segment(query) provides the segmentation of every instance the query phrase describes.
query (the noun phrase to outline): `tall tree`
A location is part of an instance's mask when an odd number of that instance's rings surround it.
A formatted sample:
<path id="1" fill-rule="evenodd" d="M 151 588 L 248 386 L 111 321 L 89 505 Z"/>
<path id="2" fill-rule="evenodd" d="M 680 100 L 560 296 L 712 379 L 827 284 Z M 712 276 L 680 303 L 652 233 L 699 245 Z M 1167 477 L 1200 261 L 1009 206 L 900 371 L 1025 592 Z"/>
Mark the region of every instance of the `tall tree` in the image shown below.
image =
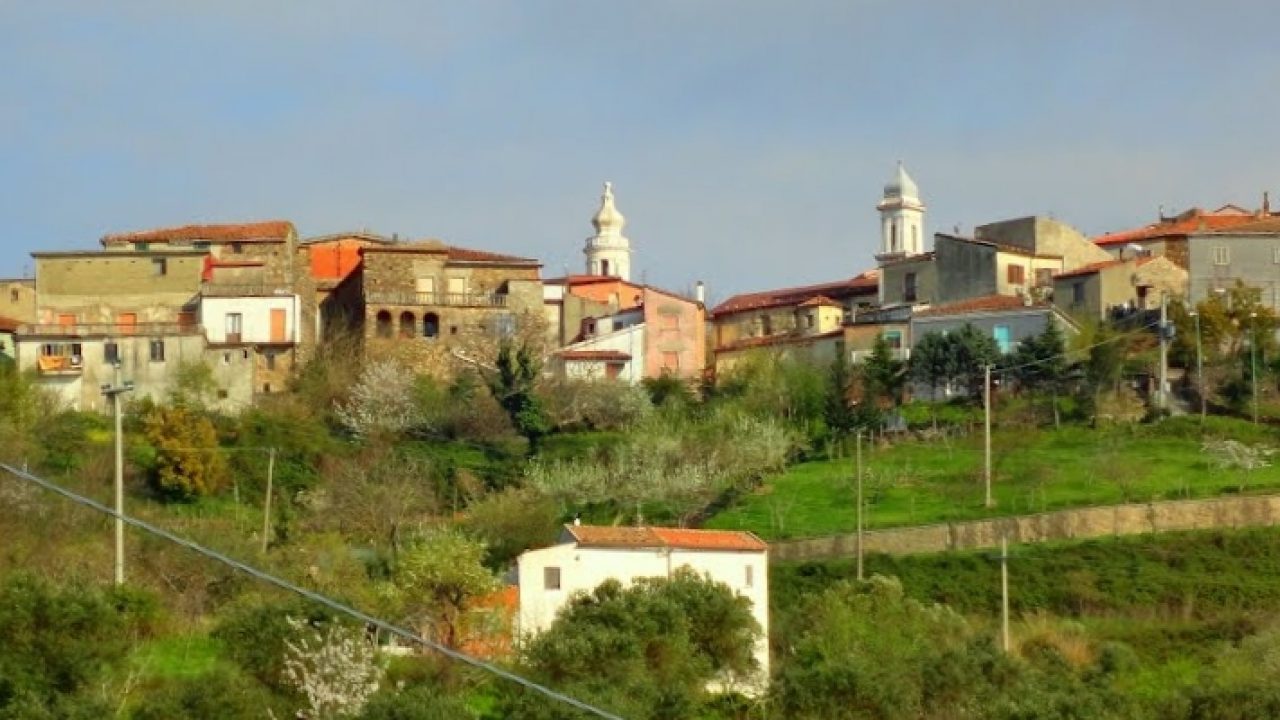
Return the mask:
<path id="1" fill-rule="evenodd" d="M 1068 364 L 1065 355 L 1065 339 L 1056 322 L 1050 321 L 1040 334 L 1026 339 L 1017 347 L 1010 360 L 1013 375 L 1021 388 L 1031 391 L 1047 392 L 1051 399 L 1051 409 L 1055 427 L 1060 424 L 1057 399 L 1066 373 Z"/>
<path id="2" fill-rule="evenodd" d="M 542 403 L 534 390 L 541 371 L 541 364 L 528 344 L 522 344 L 517 348 L 505 342 L 500 346 L 495 363 L 495 370 L 488 378 L 489 387 L 494 397 L 507 413 L 517 431 L 528 440 L 530 455 L 536 453 L 540 440 L 550 431 L 550 423 Z"/>
<path id="3" fill-rule="evenodd" d="M 895 406 L 902 402 L 902 392 L 905 384 L 904 363 L 895 356 L 884 334 L 880 333 L 876 338 L 871 353 L 867 358 L 863 367 L 863 381 L 868 401 L 887 402 Z"/>
<path id="4" fill-rule="evenodd" d="M 954 375 L 954 358 L 951 353 L 951 348 L 946 336 L 936 332 L 930 332 L 921 337 L 914 347 L 910 361 L 910 373 L 913 378 L 929 386 L 935 400 L 937 396 L 937 391 L 939 387 L 948 383 Z"/>

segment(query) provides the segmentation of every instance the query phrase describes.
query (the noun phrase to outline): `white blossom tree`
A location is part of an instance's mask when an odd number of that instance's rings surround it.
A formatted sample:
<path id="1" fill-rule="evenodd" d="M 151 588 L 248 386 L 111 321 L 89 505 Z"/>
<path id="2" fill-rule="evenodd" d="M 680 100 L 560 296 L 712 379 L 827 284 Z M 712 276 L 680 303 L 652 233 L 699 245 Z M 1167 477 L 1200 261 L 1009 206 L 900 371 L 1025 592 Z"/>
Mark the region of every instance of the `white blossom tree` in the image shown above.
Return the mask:
<path id="1" fill-rule="evenodd" d="M 335 411 L 338 419 L 347 430 L 357 437 L 364 438 L 380 434 L 400 434 L 419 425 L 425 421 L 414 392 L 414 374 L 405 366 L 395 360 L 379 360 L 368 363 L 362 371 L 347 400 L 337 404 Z"/>
<path id="2" fill-rule="evenodd" d="M 330 720 L 358 715 L 371 696 L 377 691 L 385 671 L 385 667 L 372 640 L 360 628 L 331 623 L 315 626 L 302 619 L 288 618 L 288 622 L 298 636 L 287 643 L 283 677 L 306 698 L 307 706 L 299 712 L 309 720 Z"/>

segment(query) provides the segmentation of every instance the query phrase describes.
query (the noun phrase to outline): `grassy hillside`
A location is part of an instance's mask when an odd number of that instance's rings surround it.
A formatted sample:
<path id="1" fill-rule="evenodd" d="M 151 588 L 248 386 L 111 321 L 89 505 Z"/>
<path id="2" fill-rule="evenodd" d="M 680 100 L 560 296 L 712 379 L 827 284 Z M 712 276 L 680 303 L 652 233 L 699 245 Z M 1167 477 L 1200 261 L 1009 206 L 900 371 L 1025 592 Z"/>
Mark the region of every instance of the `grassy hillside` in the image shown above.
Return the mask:
<path id="1" fill-rule="evenodd" d="M 1093 429 L 1071 425 L 1060 429 L 1000 428 L 993 435 L 993 491 L 997 507 L 985 509 L 982 476 L 983 451 L 981 434 L 949 439 L 913 440 L 864 448 L 866 523 L 869 528 L 925 524 L 1111 503 L 1210 496 L 1230 492 L 1274 491 L 1280 488 L 1280 467 L 1267 467 L 1251 472 L 1219 469 L 1201 447 L 1205 439 L 1234 438 L 1250 444 L 1276 444 L 1276 431 L 1241 421 L 1214 417 L 1202 427 L 1197 418 L 1177 418 L 1158 424 Z M 855 530 L 854 460 L 847 457 L 796 464 L 708 520 L 706 527 L 748 529 L 768 539 L 814 536 Z"/>

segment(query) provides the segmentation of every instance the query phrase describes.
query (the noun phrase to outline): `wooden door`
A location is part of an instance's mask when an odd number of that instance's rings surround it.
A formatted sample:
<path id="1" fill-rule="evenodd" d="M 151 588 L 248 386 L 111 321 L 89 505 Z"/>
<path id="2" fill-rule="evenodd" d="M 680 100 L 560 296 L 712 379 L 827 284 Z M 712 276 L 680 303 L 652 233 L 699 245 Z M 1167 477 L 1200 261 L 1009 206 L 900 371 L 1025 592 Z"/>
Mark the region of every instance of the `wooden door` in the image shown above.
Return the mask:
<path id="1" fill-rule="evenodd" d="M 271 309 L 270 314 L 270 339 L 272 343 L 282 343 L 287 342 L 286 329 L 286 309 Z"/>

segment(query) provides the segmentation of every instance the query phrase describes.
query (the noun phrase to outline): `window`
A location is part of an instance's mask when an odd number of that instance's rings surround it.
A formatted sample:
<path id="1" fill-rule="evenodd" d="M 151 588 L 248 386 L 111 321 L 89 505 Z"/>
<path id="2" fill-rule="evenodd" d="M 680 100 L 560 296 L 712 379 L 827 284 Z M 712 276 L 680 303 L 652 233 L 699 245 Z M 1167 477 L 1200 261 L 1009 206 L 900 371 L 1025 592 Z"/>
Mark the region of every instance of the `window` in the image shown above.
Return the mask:
<path id="1" fill-rule="evenodd" d="M 745 566 L 744 586 L 749 588 L 754 587 L 754 566 L 749 564 Z"/>
<path id="2" fill-rule="evenodd" d="M 1077 281 L 1072 284 L 1072 305 L 1079 305 L 1083 304 L 1085 300 L 1084 283 L 1083 281 Z"/>
<path id="3" fill-rule="evenodd" d="M 1213 249 L 1213 264 L 1219 266 L 1225 266 L 1230 264 L 1230 259 L 1229 248 L 1226 246 L 1215 246 Z"/>
<path id="4" fill-rule="evenodd" d="M 898 252 L 898 226 L 895 220 L 890 226 L 890 252 Z"/>
<path id="5" fill-rule="evenodd" d="M 217 392 L 217 399 L 228 399 L 228 391 L 224 389 L 218 389 Z"/>
<path id="6" fill-rule="evenodd" d="M 902 332 L 899 330 L 886 330 L 883 334 L 887 345 L 890 349 L 899 350 L 902 346 Z"/>
<path id="7" fill-rule="evenodd" d="M 152 258 L 152 265 L 153 275 L 158 276 L 162 276 L 167 274 L 167 259 L 163 258 Z"/>
<path id="8" fill-rule="evenodd" d="M 276 370 L 276 353 L 272 351 L 265 352 L 265 361 L 267 370 Z"/>
<path id="9" fill-rule="evenodd" d="M 1035 285 L 1038 287 L 1048 287 L 1052 285 L 1052 280 L 1053 270 L 1050 268 L 1041 268 L 1035 270 Z"/>
<path id="10" fill-rule="evenodd" d="M 242 336 L 242 313 L 227 313 L 225 316 L 225 341 L 229 343 L 240 343 Z"/>
<path id="11" fill-rule="evenodd" d="M 602 275 L 607 276 L 610 274 L 610 267 L 608 259 L 601 261 Z"/>
<path id="12" fill-rule="evenodd" d="M 150 340 L 150 360 L 153 362 L 165 362 L 165 344 L 163 340 Z"/>
<path id="13" fill-rule="evenodd" d="M 242 254 L 244 250 L 243 243 L 239 242 L 233 242 L 231 245 L 231 252 L 234 254 Z"/>
<path id="14" fill-rule="evenodd" d="M 1273 250 L 1273 264 L 1280 264 L 1280 247 L 1274 247 Z M 16 297 L 16 290 L 15 295 Z"/>
<path id="15" fill-rule="evenodd" d="M 418 294 L 430 294 L 435 293 L 434 278 L 430 277 L 424 278 L 415 278 L 415 289 Z"/>
<path id="16" fill-rule="evenodd" d="M 210 241 L 195 241 L 193 244 L 193 248 L 197 250 L 208 250 L 210 247 Z"/>
<path id="17" fill-rule="evenodd" d="M 224 352 L 223 359 L 223 365 L 230 365 L 231 359 L 231 352 Z"/>
<path id="18" fill-rule="evenodd" d="M 439 316 L 434 313 L 425 313 L 423 320 L 423 335 L 427 338 L 434 338 L 439 335 L 440 325 Z"/>
<path id="19" fill-rule="evenodd" d="M 18 289 L 14 288 L 15 289 L 11 289 L 10 294 L 11 302 L 19 302 L 20 298 L 20 293 Z"/>
<path id="20" fill-rule="evenodd" d="M 773 334 L 772 318 L 765 314 L 762 318 L 762 333 L 767 336 Z"/>
<path id="21" fill-rule="evenodd" d="M 149 243 L 145 242 L 134 242 L 134 250 L 140 252 L 145 252 L 149 250 Z"/>
<path id="22" fill-rule="evenodd" d="M 272 387 L 270 383 L 264 383 L 262 391 L 264 394 L 270 394 L 272 391 Z"/>
<path id="23" fill-rule="evenodd" d="M 117 343 L 113 342 L 105 342 L 103 348 L 103 362 L 109 365 L 113 365 L 119 362 L 119 349 Z"/>
<path id="24" fill-rule="evenodd" d="M 1025 266 L 1017 264 L 1010 264 L 1007 268 L 1007 283 L 1012 284 L 1020 285 L 1025 283 Z"/>
<path id="25" fill-rule="evenodd" d="M 457 335 L 458 333 L 458 326 L 454 325 L 450 326 L 450 334 L 453 335 Z"/>
<path id="26" fill-rule="evenodd" d="M 1010 332 L 1010 327 L 1007 325 L 996 325 L 993 329 L 993 337 L 997 345 L 999 350 L 1002 354 L 1006 354 L 1011 351 L 1012 347 Z"/>
<path id="27" fill-rule="evenodd" d="M 917 277 L 915 272 L 909 272 L 904 275 L 903 284 L 903 294 L 905 302 L 915 302 L 917 299 Z"/>
<path id="28" fill-rule="evenodd" d="M 544 589 L 549 590 L 561 590 L 561 569 L 558 567 L 544 567 Z"/>
<path id="29" fill-rule="evenodd" d="M 679 353 L 672 351 L 666 351 L 661 353 L 662 361 L 662 366 L 664 370 L 669 370 L 674 371 L 679 370 L 680 366 L 679 357 Z"/>
<path id="30" fill-rule="evenodd" d="M 813 312 L 805 315 L 805 320 L 806 328 L 811 329 L 814 327 L 815 321 Z"/>
<path id="31" fill-rule="evenodd" d="M 461 277 L 452 277 L 448 279 L 448 293 L 452 295 L 464 295 L 466 292 L 466 279 Z"/>
<path id="32" fill-rule="evenodd" d="M 250 350 L 246 349 L 242 351 L 242 357 L 244 360 L 248 360 L 250 356 Z"/>

